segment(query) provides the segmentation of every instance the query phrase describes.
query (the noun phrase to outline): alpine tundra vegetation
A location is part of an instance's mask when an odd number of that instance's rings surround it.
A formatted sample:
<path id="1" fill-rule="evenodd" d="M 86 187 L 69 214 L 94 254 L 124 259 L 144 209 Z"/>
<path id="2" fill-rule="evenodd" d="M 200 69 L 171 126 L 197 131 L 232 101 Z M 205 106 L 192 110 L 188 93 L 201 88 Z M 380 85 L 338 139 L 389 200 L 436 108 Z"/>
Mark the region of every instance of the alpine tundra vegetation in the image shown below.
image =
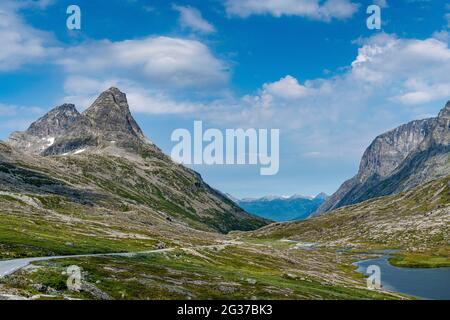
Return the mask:
<path id="1" fill-rule="evenodd" d="M 0 143 L 0 263 L 16 263 L 18 258 L 38 258 L 21 261 L 21 266 L 5 271 L 6 276 L 0 279 L 0 297 L 8 299 L 313 299 L 407 299 L 411 297 L 384 290 L 368 290 L 363 276 L 355 271 L 354 262 L 371 256 L 374 249 L 399 249 L 390 261 L 397 266 L 428 267 L 449 267 L 450 183 L 450 102 L 436 118 L 413 122 L 378 137 L 365 153 L 357 176 L 345 184 L 335 195 L 326 199 L 317 215 L 300 222 L 276 223 L 247 213 L 226 196 L 212 188 L 194 171 L 174 162 L 146 137 L 130 112 L 126 95 L 116 88 L 111 88 L 101 94 L 88 110 L 80 114 L 72 103 L 57 107 L 32 124 L 26 131 L 13 133 L 7 141 Z M 67 283 L 67 268 L 74 265 L 81 268 L 82 283 L 78 291 L 69 290 Z"/>

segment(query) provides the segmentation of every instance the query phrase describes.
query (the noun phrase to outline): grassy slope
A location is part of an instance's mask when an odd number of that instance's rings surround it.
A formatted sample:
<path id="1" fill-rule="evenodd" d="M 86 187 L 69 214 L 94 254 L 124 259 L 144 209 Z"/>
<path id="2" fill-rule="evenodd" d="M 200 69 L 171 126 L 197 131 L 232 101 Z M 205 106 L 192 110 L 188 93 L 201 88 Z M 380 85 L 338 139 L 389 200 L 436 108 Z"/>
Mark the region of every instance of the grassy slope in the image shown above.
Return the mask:
<path id="1" fill-rule="evenodd" d="M 184 250 L 160 255 L 152 254 L 130 258 L 116 257 L 72 259 L 43 262 L 3 280 L 0 289 L 26 296 L 37 294 L 36 283 L 49 287 L 50 298 L 61 298 L 67 295 L 83 298 L 99 298 L 86 291 L 79 293 L 68 292 L 65 286 L 66 277 L 61 274 L 68 265 L 75 264 L 84 268 L 87 282 L 114 298 L 144 299 L 197 298 L 214 298 L 337 299 L 396 298 L 400 297 L 365 290 L 363 277 L 356 273 L 351 263 L 361 257 L 354 253 L 337 254 L 335 248 L 351 245 L 367 248 L 398 246 L 407 250 L 410 243 L 422 253 L 426 249 L 439 253 L 439 257 L 448 253 L 445 246 L 447 233 L 439 222 L 448 218 L 447 206 L 449 198 L 448 179 L 434 182 L 417 193 L 410 193 L 363 204 L 297 224 L 275 224 L 252 233 L 235 233 L 232 237 L 244 237 L 244 245 L 220 250 Z M 141 168 L 132 168 L 119 162 L 96 159 L 91 163 L 80 156 L 75 164 L 68 164 L 72 159 L 57 160 L 44 170 L 44 177 L 24 176 L 25 184 L 42 189 L 46 175 L 63 182 L 70 192 L 60 195 L 49 192 L 38 192 L 30 187 L 31 192 L 18 194 L 10 190 L 0 190 L 0 259 L 25 256 L 121 251 L 137 251 L 153 249 L 161 241 L 168 247 L 183 247 L 217 243 L 229 237 L 190 228 L 206 226 L 202 222 L 222 227 L 218 221 L 208 221 L 212 215 L 206 211 L 195 217 L 182 214 L 196 211 L 197 202 L 187 205 L 184 198 L 170 198 L 164 195 L 178 188 L 181 195 L 187 187 L 193 194 L 202 192 L 195 183 L 174 183 L 169 190 L 149 191 L 144 183 L 131 183 L 132 178 L 142 174 Z M 310 251 L 292 248 L 292 244 L 280 241 L 283 237 L 308 241 L 324 241 L 324 247 Z M 71 187 L 83 185 L 85 194 L 79 202 Z M 434 229 L 418 228 L 424 220 L 437 225 Z M 104 180 L 104 174 L 113 168 L 109 166 L 118 166 L 112 178 Z M 413 227 L 410 232 L 397 226 L 403 221 Z M 155 168 L 151 166 L 142 172 L 151 176 Z M 204 204 L 217 211 L 217 202 Z"/>
<path id="2" fill-rule="evenodd" d="M 161 153 L 145 154 L 145 158 L 138 155 L 126 154 L 119 150 L 116 157 L 115 152 L 98 154 L 82 154 L 68 157 L 34 158 L 16 152 L 6 145 L 0 142 L 0 192 L 28 193 L 35 198 L 41 195 L 47 198 L 52 195 L 56 196 L 56 205 L 63 200 L 84 206 L 87 212 L 93 206 L 120 212 L 131 206 L 142 206 L 154 213 L 162 213 L 170 220 L 204 231 L 217 231 L 225 233 L 231 230 L 252 230 L 267 224 L 265 220 L 248 214 L 203 182 L 195 172 L 173 163 Z M 8 208 L 0 205 L 0 210 Z"/>
<path id="3" fill-rule="evenodd" d="M 204 183 L 198 175 L 176 164 L 154 157 L 149 157 L 145 160 L 141 158 L 137 158 L 131 161 L 123 157 L 96 155 L 73 157 L 57 157 L 53 159 L 76 172 L 80 171 L 77 175 L 87 179 L 88 183 L 105 191 L 119 196 L 128 201 L 148 206 L 156 210 L 165 212 L 174 219 L 178 219 L 187 223 L 194 228 L 212 231 L 227 232 L 231 230 L 252 230 L 267 224 L 263 219 L 248 215 L 237 207 L 230 201 L 217 193 Z"/>
<path id="4" fill-rule="evenodd" d="M 53 205 L 51 210 L 44 205 L 40 207 L 32 207 L 23 203 L 18 203 L 0 196 L 0 206 L 4 208 L 0 210 L 0 259 L 7 259 L 25 257 L 94 253 L 139 251 L 153 249 L 162 244 L 166 246 L 175 247 L 188 243 L 193 244 L 208 244 L 224 238 L 219 234 L 199 231 L 168 221 L 164 217 L 148 210 L 144 207 L 130 205 L 127 211 L 116 212 L 94 207 L 86 207 L 61 200 L 60 207 Z"/>
<path id="5" fill-rule="evenodd" d="M 136 155 L 116 156 L 105 154 L 94 154 L 36 159 L 16 152 L 7 145 L 0 142 L 0 259 L 28 256 L 58 255 L 109 252 L 138 251 L 151 249 L 162 242 L 167 246 L 211 243 L 224 237 L 216 233 L 234 229 L 249 230 L 265 225 L 266 221 L 247 214 L 202 182 L 200 177 L 187 169 L 159 157 L 146 154 L 146 159 Z"/>
<path id="6" fill-rule="evenodd" d="M 82 268 L 84 281 L 114 299 L 295 299 L 393 299 L 401 296 L 366 290 L 362 276 L 358 275 L 348 266 L 352 258 L 345 256 L 338 256 L 335 252 L 326 250 L 315 252 L 300 250 L 290 250 L 288 245 L 277 243 L 276 248 L 267 243 L 263 245 L 247 244 L 214 249 L 180 250 L 168 253 L 140 255 L 128 258 L 108 257 L 101 257 L 52 261 L 39 263 L 31 269 L 21 271 L 12 277 L 3 280 L 3 289 L 14 289 L 16 293 L 25 296 L 43 295 L 42 288 L 52 287 L 50 297 L 55 298 L 73 297 L 77 298 L 98 299 L 99 295 L 92 295 L 86 289 L 79 293 L 68 291 L 66 285 L 67 276 L 61 274 L 69 265 L 76 265 Z"/>
<path id="7" fill-rule="evenodd" d="M 279 241 L 253 239 L 248 241 L 241 247 L 232 247 L 221 251 L 209 250 L 179 251 L 171 253 L 143 255 L 135 258 L 114 257 L 73 259 L 49 261 L 35 264 L 39 268 L 23 270 L 1 281 L 0 292 L 11 292 L 29 297 L 41 293 L 37 288 L 38 283 L 49 288 L 41 298 L 62 298 L 67 295 L 77 298 L 94 299 L 99 297 L 88 292 L 74 293 L 67 290 L 65 283 L 67 276 L 61 274 L 69 264 L 79 265 L 84 269 L 87 282 L 115 299 L 132 299 L 213 298 L 232 299 L 236 298 L 249 299 L 253 297 L 280 299 L 384 299 L 392 296 L 365 290 L 363 277 L 355 273 L 351 263 L 355 259 L 345 255 L 340 262 L 334 250 L 322 250 L 315 252 L 291 249 L 293 244 Z M 0 213 L 0 228 L 1 258 L 74 254 L 79 253 L 137 251 L 154 249 L 158 243 L 164 243 L 166 247 L 183 247 L 217 243 L 228 238 L 220 234 L 199 231 L 168 221 L 164 217 L 149 211 L 146 207 L 130 204 L 120 212 L 77 204 L 57 196 L 28 196 L 12 194 L 0 197 L 3 208 L 8 208 L 5 213 Z M 38 206 L 28 204 L 31 198 Z"/>
<path id="8" fill-rule="evenodd" d="M 294 223 L 273 224 L 256 231 L 248 233 L 245 237 L 254 237 L 262 239 L 292 239 L 311 242 L 319 242 L 324 246 L 331 247 L 367 249 L 396 248 L 403 250 L 392 261 L 395 265 L 408 266 L 450 266 L 449 228 L 450 222 L 450 177 L 445 177 L 431 182 L 419 187 L 401 194 L 375 199 L 351 206 L 342 208 L 330 213 L 315 217 L 308 220 Z"/>
<path id="9" fill-rule="evenodd" d="M 418 252 L 420 253 L 412 252 L 405 252 L 397 254 L 390 258 L 389 261 L 391 264 L 399 267 L 422 268 L 429 268 L 450 267 L 450 250 L 447 245 L 446 247 L 438 248 L 432 251 Z"/>
<path id="10" fill-rule="evenodd" d="M 223 238 L 221 234 L 193 229 L 182 220 L 169 219 L 167 213 L 143 204 L 105 192 L 91 185 L 77 174 L 67 173 L 63 180 L 57 173 L 50 181 L 45 174 L 37 174 L 31 168 L 21 169 L 14 168 L 14 178 L 21 183 L 18 190 L 11 189 L 7 182 L 3 182 L 3 188 L 0 188 L 0 259 L 23 257 L 111 252 L 123 252 L 149 250 L 161 245 L 175 247 L 187 244 L 207 244 Z M 11 167 L 0 167 L 7 171 L 11 178 Z M 73 187 L 84 182 L 85 188 Z M 204 224 L 202 229 L 209 230 Z"/>

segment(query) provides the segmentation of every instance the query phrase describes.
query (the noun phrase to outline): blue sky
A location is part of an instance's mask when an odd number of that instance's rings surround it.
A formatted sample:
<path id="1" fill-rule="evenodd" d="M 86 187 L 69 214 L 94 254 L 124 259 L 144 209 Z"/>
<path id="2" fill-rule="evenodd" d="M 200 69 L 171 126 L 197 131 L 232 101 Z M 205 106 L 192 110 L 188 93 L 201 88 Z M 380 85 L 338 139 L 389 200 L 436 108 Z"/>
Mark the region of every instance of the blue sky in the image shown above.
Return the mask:
<path id="1" fill-rule="evenodd" d="M 34 120 L 61 102 L 74 102 L 80 111 L 85 109 L 101 91 L 113 85 L 127 93 L 132 111 L 148 137 L 169 154 L 174 143 L 169 140 L 173 130 L 179 128 L 192 129 L 194 120 L 203 120 L 205 126 L 217 128 L 277 128 L 281 130 L 280 172 L 273 176 L 259 176 L 259 166 L 194 166 L 212 186 L 239 197 L 260 196 L 268 194 L 289 195 L 296 193 L 313 195 L 323 191 L 331 194 L 344 180 L 356 174 L 362 152 L 377 135 L 407 121 L 436 115 L 450 97 L 450 57 L 449 42 L 450 8 L 446 1 L 406 0 L 377 0 L 367 1 L 345 0 L 238 0 L 182 1 L 121 0 L 102 1 L 64 0 L 16 1 L 5 0 L 0 5 L 0 139 L 6 139 L 11 131 L 25 129 Z M 366 7 L 374 3 L 382 7 L 382 30 L 369 30 L 366 26 Z M 66 8 L 72 4 L 79 5 L 82 15 L 82 29 L 70 31 L 66 28 Z"/>

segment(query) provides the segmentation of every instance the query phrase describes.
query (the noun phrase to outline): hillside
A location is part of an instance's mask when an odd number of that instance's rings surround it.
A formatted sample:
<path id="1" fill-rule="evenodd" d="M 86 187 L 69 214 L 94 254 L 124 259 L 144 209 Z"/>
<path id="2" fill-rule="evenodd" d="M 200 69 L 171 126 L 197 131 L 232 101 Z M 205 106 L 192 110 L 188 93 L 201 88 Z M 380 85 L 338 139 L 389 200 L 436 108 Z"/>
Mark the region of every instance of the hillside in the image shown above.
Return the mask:
<path id="1" fill-rule="evenodd" d="M 316 213 L 323 213 L 340 207 L 357 203 L 370 199 L 382 196 L 395 194 L 415 187 L 432 180 L 450 174 L 450 100 L 437 117 L 408 123 L 377 137 L 367 149 L 362 158 L 358 174 L 342 184 L 340 188 L 322 204 Z"/>
<path id="2" fill-rule="evenodd" d="M 13 133 L 7 143 L 0 142 L 0 260 L 27 257 L 53 256 L 52 260 L 36 261 L 14 273 L 0 279 L 0 298 L 53 299 L 349 299 L 400 299 L 408 298 L 396 293 L 368 290 L 363 275 L 356 273 L 352 263 L 368 257 L 367 250 L 382 248 L 398 248 L 403 251 L 395 257 L 396 264 L 436 266 L 449 265 L 448 236 L 450 217 L 450 176 L 437 179 L 402 193 L 371 200 L 298 222 L 268 224 L 268 220 L 248 214 L 227 197 L 207 185 L 197 173 L 173 162 L 147 138 L 132 117 L 124 94 L 112 87 L 105 92 L 82 114 L 72 105 L 64 105 L 56 108 L 31 125 L 28 131 Z M 80 266 L 83 271 L 83 286 L 79 292 L 67 289 L 65 271 L 70 264 Z M 69 255 L 119 252 L 128 254 L 75 257 Z M 292 201 L 304 201 L 304 197 L 292 197 Z M 64 259 L 54 259 L 56 255 L 64 255 Z"/>
<path id="3" fill-rule="evenodd" d="M 305 221 L 273 224 L 246 235 L 246 237 L 255 237 L 259 239 L 291 239 L 301 241 L 317 243 L 325 247 L 366 249 L 393 248 L 398 248 L 410 253 L 424 253 L 446 257 L 446 263 L 450 264 L 449 238 L 450 232 L 450 175 L 399 194 L 369 200 L 355 205 L 344 207 L 323 215 L 316 216 Z"/>
<path id="4" fill-rule="evenodd" d="M 221 235 L 207 235 L 203 233 L 226 233 L 232 230 L 251 230 L 267 224 L 265 220 L 248 214 L 224 196 L 207 185 L 197 173 L 173 162 L 145 137 L 129 112 L 125 95 L 113 87 L 102 94 L 96 102 L 81 115 L 70 105 L 59 106 L 31 125 L 26 132 L 14 133 L 8 143 L 0 143 L 0 243 L 2 256 L 36 255 L 53 253 L 62 254 L 78 252 L 102 252 L 152 247 L 159 242 L 182 242 L 189 239 L 195 242 L 204 238 L 219 239 Z"/>

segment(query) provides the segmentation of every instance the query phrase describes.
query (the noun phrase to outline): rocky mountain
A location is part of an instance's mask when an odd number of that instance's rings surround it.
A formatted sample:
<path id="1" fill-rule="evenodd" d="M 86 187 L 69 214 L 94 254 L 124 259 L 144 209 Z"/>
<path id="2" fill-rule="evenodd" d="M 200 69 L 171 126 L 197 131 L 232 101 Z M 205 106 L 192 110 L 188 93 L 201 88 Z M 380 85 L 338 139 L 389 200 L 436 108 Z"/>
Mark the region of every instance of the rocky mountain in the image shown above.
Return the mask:
<path id="1" fill-rule="evenodd" d="M 322 200 L 325 201 L 329 196 L 325 193 L 322 192 L 320 193 L 317 195 L 316 195 L 314 199 Z"/>
<path id="2" fill-rule="evenodd" d="M 272 224 L 247 234 L 248 237 L 253 237 L 271 239 L 287 239 L 312 243 L 319 243 L 323 246 L 334 248 L 358 248 L 362 249 L 373 248 L 397 248 L 405 250 L 413 255 L 419 252 L 426 253 L 438 261 L 445 262 L 448 266 L 450 250 L 448 245 L 450 238 L 449 228 L 450 224 L 450 175 L 429 182 L 401 193 L 369 200 L 361 203 L 337 209 L 327 214 L 318 215 L 304 221 Z M 447 257 L 443 260 L 436 259 L 437 256 Z"/>
<path id="3" fill-rule="evenodd" d="M 13 134 L 6 144 L 0 141 L 0 261 L 0 274 L 10 274 L 0 280 L 0 299 L 253 299 L 404 299 L 400 294 L 367 289 L 366 280 L 355 272 L 354 262 L 366 259 L 371 250 L 383 248 L 399 248 L 403 252 L 395 258 L 404 265 L 445 267 L 449 265 L 448 237 L 450 190 L 450 176 L 441 178 L 402 193 L 339 209 L 331 213 L 296 222 L 273 223 L 245 212 L 226 196 L 208 186 L 197 173 L 173 162 L 146 138 L 130 114 L 125 95 L 113 88 L 101 95 L 91 107 L 81 114 L 71 104 L 57 107 L 32 125 L 27 131 Z M 444 110 L 420 145 L 445 145 L 444 133 L 448 128 L 448 110 Z M 83 269 L 83 281 L 79 292 L 67 288 L 67 268 L 72 264 Z M 13 258 L 58 256 L 87 254 L 91 256 L 71 256 L 64 259 L 34 260 L 27 266 L 12 272 Z M 429 152 L 430 147 L 425 147 L 424 163 L 415 159 L 416 168 L 432 168 L 441 160 L 439 151 Z M 266 197 L 260 202 L 289 201 L 324 201 L 327 195 L 320 194 L 313 199 L 299 195 L 289 197 Z M 116 252 L 128 253 L 120 255 L 97 255 Z M 232 232 L 224 234 L 231 230 L 256 230 L 248 232 Z M 412 171 L 409 167 L 402 167 L 401 172 Z"/>
<path id="4" fill-rule="evenodd" d="M 16 132 L 12 133 L 9 139 L 9 143 L 21 150 L 28 151 L 32 153 L 41 153 L 47 148 L 54 144 L 56 138 L 64 136 L 69 130 L 69 129 L 81 116 L 73 104 L 65 104 L 53 109 L 44 116 L 35 122 L 24 132 Z"/>
<path id="5" fill-rule="evenodd" d="M 101 94 L 91 106 L 80 115 L 74 105 L 68 104 L 57 107 L 31 125 L 27 131 L 13 133 L 8 141 L 13 146 L 25 152 L 44 155 L 55 155 L 68 154 L 94 148 L 116 147 L 134 152 L 139 152 L 150 148 L 157 149 L 144 135 L 142 131 L 132 116 L 127 102 L 126 95 L 116 88 L 111 88 Z"/>
<path id="6" fill-rule="evenodd" d="M 321 193 L 314 197 L 310 197 L 299 195 L 294 195 L 290 197 L 271 196 L 267 196 L 260 198 L 249 198 L 240 200 L 236 200 L 240 207 L 253 214 L 275 221 L 282 221 L 303 220 L 309 217 L 312 213 L 316 211 L 321 204 L 326 200 L 327 194 Z"/>
<path id="7" fill-rule="evenodd" d="M 61 203 L 65 203 L 65 207 L 80 206 L 94 207 L 100 210 L 111 210 L 119 215 L 123 214 L 123 210 L 137 206 L 147 212 L 148 219 L 153 220 L 155 216 L 163 217 L 167 221 L 206 231 L 217 231 L 225 233 L 232 230 L 248 230 L 260 227 L 266 224 L 266 220 L 248 214 L 227 198 L 206 184 L 199 174 L 181 165 L 175 163 L 150 141 L 145 136 L 131 114 L 125 94 L 116 88 L 111 88 L 101 94 L 87 110 L 80 114 L 73 105 L 68 104 L 57 107 L 35 122 L 24 132 L 16 132 L 12 134 L 6 144 L 2 144 L 0 155 L 0 192 L 12 197 L 22 194 L 39 204 L 48 201 L 48 197 Z"/>
<path id="8" fill-rule="evenodd" d="M 450 100 L 436 118 L 413 121 L 377 137 L 368 148 L 363 155 L 357 175 L 349 180 L 343 183 L 341 187 L 320 206 L 317 213 L 327 212 L 340 207 L 357 203 L 373 198 L 398 193 L 415 187 L 437 178 L 450 174 Z"/>

